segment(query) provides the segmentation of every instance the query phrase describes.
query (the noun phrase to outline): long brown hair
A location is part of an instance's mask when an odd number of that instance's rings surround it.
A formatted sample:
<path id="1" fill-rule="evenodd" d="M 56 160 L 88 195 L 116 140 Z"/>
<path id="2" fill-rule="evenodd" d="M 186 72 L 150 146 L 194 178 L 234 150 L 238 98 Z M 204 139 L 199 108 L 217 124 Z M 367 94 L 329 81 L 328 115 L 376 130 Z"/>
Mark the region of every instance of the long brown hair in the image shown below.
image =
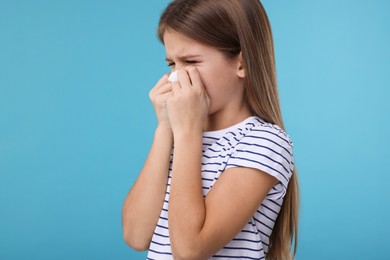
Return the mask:
<path id="1" fill-rule="evenodd" d="M 158 28 L 158 35 L 162 43 L 164 34 L 168 28 L 184 35 L 198 42 L 217 48 L 231 58 L 242 52 L 243 64 L 246 72 L 245 93 L 246 100 L 252 113 L 271 123 L 275 124 L 285 130 L 280 105 L 277 85 L 273 38 L 269 19 L 261 3 L 257 0 L 175 0 L 170 3 L 161 16 Z M 298 237 L 298 218 L 299 194 L 297 176 L 297 171 L 295 167 L 284 198 L 282 207 L 274 226 L 270 239 L 269 250 L 267 256 L 268 260 L 285 260 L 293 259 L 296 253 Z"/>

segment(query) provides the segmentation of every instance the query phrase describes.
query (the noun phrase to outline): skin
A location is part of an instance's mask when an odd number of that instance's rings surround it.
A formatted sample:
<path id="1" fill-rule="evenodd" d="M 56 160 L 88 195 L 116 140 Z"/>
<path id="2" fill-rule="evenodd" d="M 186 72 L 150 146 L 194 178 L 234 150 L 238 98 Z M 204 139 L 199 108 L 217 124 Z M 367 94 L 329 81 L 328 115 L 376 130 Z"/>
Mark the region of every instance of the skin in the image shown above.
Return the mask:
<path id="1" fill-rule="evenodd" d="M 203 199 L 201 177 L 202 131 L 223 129 L 239 122 L 250 116 L 248 107 L 244 100 L 244 82 L 245 72 L 243 68 L 241 54 L 234 58 L 229 58 L 215 48 L 201 44 L 176 32 L 167 30 L 164 36 L 167 59 L 173 70 L 179 70 L 179 81 L 172 84 L 167 81 L 168 75 L 164 75 L 150 92 L 150 97 L 156 112 L 158 123 L 153 143 L 144 167 L 125 200 L 122 219 L 125 241 L 132 247 L 138 250 L 147 250 L 163 204 L 167 182 L 169 161 L 172 144 L 175 144 L 172 168 L 172 177 L 169 207 L 169 228 L 172 252 L 175 259 L 207 259 L 217 252 L 237 235 L 257 209 L 271 188 L 278 182 L 276 178 L 257 169 L 241 167 L 231 168 L 224 172 L 205 198 Z"/>

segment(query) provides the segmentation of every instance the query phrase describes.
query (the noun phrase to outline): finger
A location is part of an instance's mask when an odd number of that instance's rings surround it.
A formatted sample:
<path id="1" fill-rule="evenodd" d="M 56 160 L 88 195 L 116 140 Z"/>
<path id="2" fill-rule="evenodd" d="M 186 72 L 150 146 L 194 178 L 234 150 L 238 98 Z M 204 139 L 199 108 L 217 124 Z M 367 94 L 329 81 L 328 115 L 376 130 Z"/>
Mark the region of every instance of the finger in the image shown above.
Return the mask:
<path id="1" fill-rule="evenodd" d="M 155 94 L 158 95 L 163 94 L 167 92 L 170 92 L 172 90 L 172 86 L 171 83 L 168 82 L 162 85 L 157 89 L 156 90 Z"/>
<path id="2" fill-rule="evenodd" d="M 200 76 L 199 72 L 196 67 L 191 66 L 187 68 L 187 71 L 192 83 L 191 85 L 195 88 L 201 90 L 205 90 L 204 87 L 203 83 Z"/>
<path id="3" fill-rule="evenodd" d="M 168 106 L 167 105 L 167 99 L 171 96 L 173 95 L 172 91 L 168 91 L 170 92 L 167 92 L 158 96 L 157 99 L 158 99 L 158 103 L 162 105 L 164 107 Z"/>
<path id="4" fill-rule="evenodd" d="M 182 88 L 190 88 L 191 86 L 191 81 L 187 71 L 187 69 L 180 69 L 178 72 L 179 78 L 178 76 L 180 84 Z"/>
<path id="5" fill-rule="evenodd" d="M 167 82 L 168 82 L 169 73 L 167 73 L 163 75 L 159 80 L 156 85 L 156 86 L 160 86 Z"/>
<path id="6" fill-rule="evenodd" d="M 167 86 L 164 85 L 170 82 L 168 81 L 169 73 L 165 73 L 167 74 L 163 75 L 155 85 L 149 92 L 149 97 L 152 98 L 157 95 L 166 91 Z M 160 89 L 163 88 L 162 90 Z"/>
<path id="7" fill-rule="evenodd" d="M 168 73 L 164 75 L 163 75 L 151 90 L 153 92 L 155 92 L 157 90 L 163 85 L 168 82 L 169 73 L 168 75 Z"/>
<path id="8" fill-rule="evenodd" d="M 177 93 L 181 90 L 181 86 L 179 82 L 180 81 L 176 81 L 176 82 L 171 83 L 172 87 L 172 90 L 173 94 Z"/>

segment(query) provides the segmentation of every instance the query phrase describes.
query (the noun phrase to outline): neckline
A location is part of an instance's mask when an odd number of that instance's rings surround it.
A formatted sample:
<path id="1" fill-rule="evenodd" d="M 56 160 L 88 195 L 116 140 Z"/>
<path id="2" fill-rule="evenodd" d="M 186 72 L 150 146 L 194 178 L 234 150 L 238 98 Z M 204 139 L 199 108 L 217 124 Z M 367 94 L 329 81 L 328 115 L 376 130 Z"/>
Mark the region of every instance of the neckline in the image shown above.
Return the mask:
<path id="1" fill-rule="evenodd" d="M 204 131 L 203 134 L 211 137 L 216 137 L 220 136 L 233 129 L 235 129 L 239 127 L 240 125 L 244 125 L 249 121 L 257 117 L 255 116 L 250 116 L 242 121 L 233 125 L 223 129 L 211 131 Z"/>

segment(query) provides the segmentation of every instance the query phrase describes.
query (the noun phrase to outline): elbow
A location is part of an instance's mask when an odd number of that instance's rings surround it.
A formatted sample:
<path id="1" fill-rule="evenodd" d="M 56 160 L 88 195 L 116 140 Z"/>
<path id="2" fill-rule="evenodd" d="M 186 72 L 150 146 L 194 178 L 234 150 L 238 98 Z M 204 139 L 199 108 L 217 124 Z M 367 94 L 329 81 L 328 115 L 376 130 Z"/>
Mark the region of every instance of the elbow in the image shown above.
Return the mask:
<path id="1" fill-rule="evenodd" d="M 124 232 L 124 239 L 127 245 L 137 251 L 144 251 L 148 250 L 150 243 L 150 241 L 143 240 L 138 237 L 128 233 L 129 232 Z"/>
<path id="2" fill-rule="evenodd" d="M 123 217 L 122 222 L 122 226 L 123 238 L 126 244 L 130 247 L 137 251 L 145 251 L 149 248 L 152 236 L 148 236 L 148 232 L 142 228 L 136 226 L 140 226 L 130 221 L 126 221 Z"/>

